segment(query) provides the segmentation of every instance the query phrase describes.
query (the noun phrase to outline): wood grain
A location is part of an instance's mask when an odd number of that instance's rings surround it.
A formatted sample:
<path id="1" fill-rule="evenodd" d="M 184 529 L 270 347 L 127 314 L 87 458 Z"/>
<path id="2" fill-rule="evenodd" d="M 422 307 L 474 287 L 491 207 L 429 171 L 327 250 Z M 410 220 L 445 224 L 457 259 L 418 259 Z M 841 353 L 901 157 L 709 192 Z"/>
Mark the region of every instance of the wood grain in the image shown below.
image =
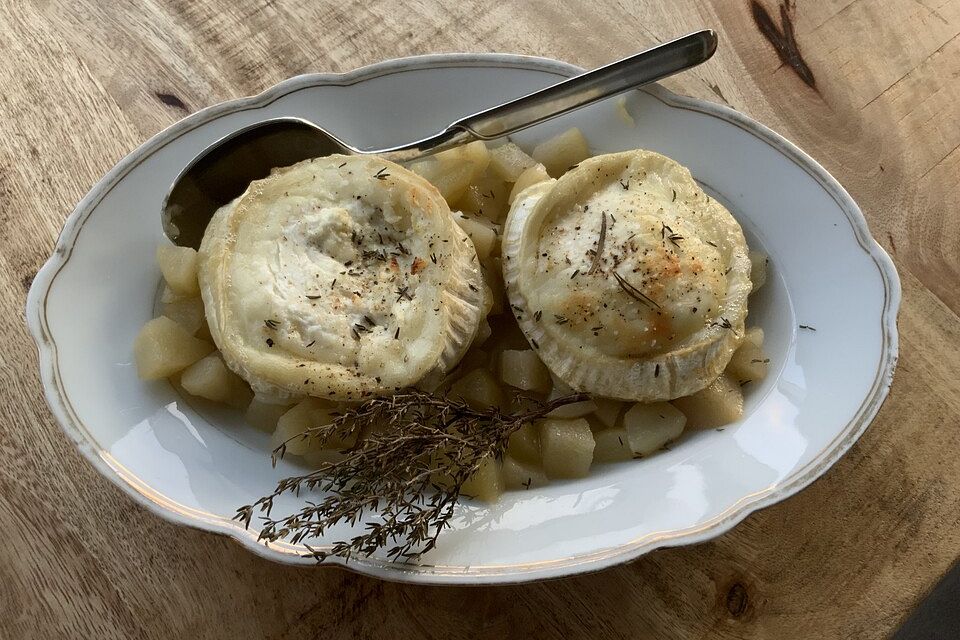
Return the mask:
<path id="1" fill-rule="evenodd" d="M 757 0 L 495 2 L 486 0 L 310 3 L 292 0 L 150 0 L 109 3 L 92 0 L 0 1 L 0 293 L 0 503 L 0 612 L 0 638 L 254 637 L 274 638 L 458 637 L 884 638 L 958 557 L 960 542 L 960 149 L 960 0 Z M 389 584 L 337 570 L 315 570 L 271 565 L 222 538 L 169 525 L 134 505 L 87 465 L 53 422 L 42 400 L 34 350 L 22 322 L 26 291 L 72 207 L 98 178 L 134 146 L 186 114 L 209 104 L 253 93 L 297 72 L 349 69 L 388 57 L 443 51 L 505 51 L 550 56 L 590 67 L 706 24 L 719 30 L 722 45 L 713 62 L 665 83 L 674 91 L 732 105 L 796 141 L 834 173 L 860 203 L 875 235 L 894 257 L 904 283 L 900 363 L 893 390 L 873 426 L 836 468 L 797 497 L 752 516 L 730 534 L 700 546 L 656 552 L 627 566 L 573 579 L 506 588 L 426 588 Z M 758 11 L 770 19 L 761 30 Z"/>

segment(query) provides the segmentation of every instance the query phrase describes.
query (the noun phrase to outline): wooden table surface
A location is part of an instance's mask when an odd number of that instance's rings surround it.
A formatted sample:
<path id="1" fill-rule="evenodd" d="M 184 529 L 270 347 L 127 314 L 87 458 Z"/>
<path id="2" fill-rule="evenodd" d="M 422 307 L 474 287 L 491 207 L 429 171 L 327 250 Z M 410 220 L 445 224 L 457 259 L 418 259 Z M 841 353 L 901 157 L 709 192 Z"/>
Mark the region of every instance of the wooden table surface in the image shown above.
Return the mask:
<path id="1" fill-rule="evenodd" d="M 0 5 L 0 310 L 0 531 L 0 638 L 94 637 L 98 638 L 257 637 L 275 638 L 458 637 L 885 638 L 960 556 L 960 137 L 960 0 L 679 0 L 494 2 L 485 0 L 327 3 L 298 0 L 140 0 L 1 0 Z M 732 532 L 700 546 L 658 551 L 626 566 L 572 579 L 504 588 L 428 588 L 390 584 L 341 571 L 279 566 L 256 557 L 224 538 L 173 526 L 139 508 L 91 469 L 53 422 L 42 398 L 34 348 L 23 323 L 24 296 L 75 202 L 118 160 L 153 134 L 200 107 L 260 91 L 291 75 L 313 71 L 342 71 L 390 57 L 445 51 L 501 51 L 548 56 L 592 67 L 704 25 L 719 31 L 721 44 L 712 62 L 664 83 L 674 91 L 731 105 L 792 139 L 834 173 L 860 204 L 877 239 L 895 259 L 903 285 L 900 362 L 892 390 L 876 421 L 847 456 L 802 494 L 750 517 Z"/>

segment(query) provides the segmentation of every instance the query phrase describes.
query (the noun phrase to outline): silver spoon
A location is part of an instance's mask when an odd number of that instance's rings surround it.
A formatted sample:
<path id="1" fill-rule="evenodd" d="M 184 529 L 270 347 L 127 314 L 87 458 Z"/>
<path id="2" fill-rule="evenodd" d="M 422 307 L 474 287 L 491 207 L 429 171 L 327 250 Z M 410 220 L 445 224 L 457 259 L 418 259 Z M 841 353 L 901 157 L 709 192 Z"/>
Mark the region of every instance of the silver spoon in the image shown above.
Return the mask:
<path id="1" fill-rule="evenodd" d="M 454 122 L 438 133 L 411 143 L 382 149 L 359 149 L 339 139 L 314 123 L 295 117 L 274 118 L 256 123 L 232 133 L 209 146 L 188 164 L 174 182 L 162 204 L 163 231 L 178 245 L 199 248 L 206 226 L 217 209 L 242 194 L 251 181 L 264 177 L 275 167 L 287 166 L 305 159 L 339 153 L 381 156 L 394 162 L 404 162 L 472 141 L 499 138 L 592 103 L 672 75 L 705 62 L 716 51 L 717 39 L 714 30 L 702 30 L 660 45 Z"/>

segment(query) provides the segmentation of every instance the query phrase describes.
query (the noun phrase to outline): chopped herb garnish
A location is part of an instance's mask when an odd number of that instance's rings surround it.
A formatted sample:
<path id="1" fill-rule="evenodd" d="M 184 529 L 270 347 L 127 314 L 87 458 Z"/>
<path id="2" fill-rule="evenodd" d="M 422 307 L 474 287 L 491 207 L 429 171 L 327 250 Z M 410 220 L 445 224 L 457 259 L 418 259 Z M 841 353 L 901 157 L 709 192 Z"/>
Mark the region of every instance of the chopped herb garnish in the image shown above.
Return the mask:
<path id="1" fill-rule="evenodd" d="M 402 255 L 410 255 L 408 250 L 407 250 L 403 244 L 398 242 L 397 245 L 398 249 Z"/>
<path id="2" fill-rule="evenodd" d="M 601 255 L 604 249 L 607 227 L 607 217 L 605 212 L 602 212 L 601 217 L 601 223 L 599 235 L 596 252 L 594 253 L 592 265 L 591 266 L 587 273 L 589 275 L 594 273 L 598 269 L 601 259 Z"/>
<path id="3" fill-rule="evenodd" d="M 364 325 L 356 322 L 353 326 L 354 331 L 358 333 L 368 333 L 372 330 Z"/>
<path id="4" fill-rule="evenodd" d="M 338 279 L 334 278 L 331 284 L 331 289 L 333 289 L 335 287 L 337 280 Z"/>
<path id="5" fill-rule="evenodd" d="M 272 329 L 277 329 L 279 325 L 279 322 L 275 320 L 269 319 L 264 321 L 265 326 L 269 329 L 274 330 Z"/>
<path id="6" fill-rule="evenodd" d="M 355 340 L 359 341 L 360 337 L 359 333 L 356 328 L 357 326 L 358 325 L 354 325 L 351 329 L 351 334 L 354 339 Z"/>
<path id="7" fill-rule="evenodd" d="M 435 253 L 431 253 L 430 256 L 430 258 L 433 264 L 437 264 L 437 257 Z"/>
<path id="8" fill-rule="evenodd" d="M 655 365 L 654 377 L 659 377 L 660 369 L 660 365 L 659 363 Z"/>
<path id="9" fill-rule="evenodd" d="M 718 326 L 725 329 L 733 330 L 733 327 L 730 321 L 724 317 L 720 317 L 719 320 L 711 322 L 710 326 Z"/>
<path id="10" fill-rule="evenodd" d="M 539 345 L 537 341 L 535 339 L 531 338 L 530 341 L 534 349 L 539 349 Z"/>
<path id="11" fill-rule="evenodd" d="M 579 276 L 580 270 L 578 269 L 576 270 L 575 270 L 571 276 L 571 280 L 577 277 L 578 274 Z"/>
<path id="12" fill-rule="evenodd" d="M 535 312 L 534 317 L 535 321 L 539 322 L 541 320 L 542 314 L 542 310 L 539 310 Z"/>
<path id="13" fill-rule="evenodd" d="M 414 299 L 412 295 L 409 291 L 409 287 L 405 286 L 403 287 L 399 287 L 396 291 L 397 297 L 398 295 L 397 302 L 401 301 L 403 299 L 410 300 Z"/>
<path id="14" fill-rule="evenodd" d="M 708 244 L 716 248 L 718 246 L 713 242 L 708 240 L 707 243 Z"/>
<path id="15" fill-rule="evenodd" d="M 315 300 L 320 298 L 321 296 L 320 294 L 314 295 L 309 295 L 309 294 L 305 296 L 305 297 L 310 300 Z"/>
<path id="16" fill-rule="evenodd" d="M 742 387 L 753 381 L 749 379 L 746 380 L 740 381 L 739 384 Z"/>
<path id="17" fill-rule="evenodd" d="M 555 314 L 555 320 L 556 324 L 561 325 L 565 324 L 569 322 L 567 318 L 564 316 Z"/>
<path id="18" fill-rule="evenodd" d="M 671 202 L 675 202 L 676 201 L 677 193 L 675 189 L 672 189 L 672 198 Z"/>
<path id="19" fill-rule="evenodd" d="M 617 272 L 613 272 L 614 277 L 623 291 L 633 298 L 648 305 L 651 305 L 655 308 L 659 309 L 660 305 L 644 294 L 634 286 L 629 283 Z"/>
<path id="20" fill-rule="evenodd" d="M 816 332 L 815 331 L 817 330 L 813 327 L 808 325 L 800 324 L 798 328 Z"/>
<path id="21" fill-rule="evenodd" d="M 308 348 L 312 346 L 316 343 L 316 340 L 314 340 L 312 341 L 306 345 L 304 346 Z"/>
<path id="22" fill-rule="evenodd" d="M 628 190 L 629 188 L 629 177 L 626 182 L 626 183 L 622 180 L 618 181 L 621 186 L 624 190 Z"/>
<path id="23" fill-rule="evenodd" d="M 396 329 L 394 336 L 394 339 L 399 339 L 400 332 L 400 328 L 399 325 Z"/>
<path id="24" fill-rule="evenodd" d="M 385 179 L 391 175 L 387 172 L 386 174 L 387 168 L 386 166 L 381 169 L 375 174 L 374 173 L 374 178 L 380 179 L 381 180 Z"/>

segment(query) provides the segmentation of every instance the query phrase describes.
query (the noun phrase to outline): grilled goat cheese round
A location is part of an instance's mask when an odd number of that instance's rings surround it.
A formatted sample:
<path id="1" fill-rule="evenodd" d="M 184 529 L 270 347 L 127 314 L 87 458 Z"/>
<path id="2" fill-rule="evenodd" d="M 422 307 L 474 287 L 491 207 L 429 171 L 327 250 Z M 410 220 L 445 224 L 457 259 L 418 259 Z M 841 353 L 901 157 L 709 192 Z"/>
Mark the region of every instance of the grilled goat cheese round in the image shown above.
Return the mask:
<path id="1" fill-rule="evenodd" d="M 524 191 L 514 202 L 506 222 L 503 243 L 505 281 L 514 313 L 529 341 L 552 372 L 576 390 L 627 400 L 658 401 L 689 395 L 707 386 L 720 375 L 743 336 L 748 294 L 751 289 L 749 252 L 740 226 L 724 207 L 704 193 L 684 166 L 657 153 L 638 150 L 589 158 L 557 180 L 541 183 Z"/>
<path id="2" fill-rule="evenodd" d="M 252 183 L 244 194 L 218 211 L 205 232 L 199 259 L 200 284 L 210 331 L 227 364 L 259 392 L 283 397 L 312 396 L 348 401 L 412 386 L 431 374 L 442 374 L 457 362 L 471 343 L 481 320 L 483 286 L 477 255 L 468 237 L 453 220 L 447 204 L 435 188 L 419 176 L 395 164 L 378 159 L 335 155 L 302 162 L 273 172 L 269 177 Z"/>

